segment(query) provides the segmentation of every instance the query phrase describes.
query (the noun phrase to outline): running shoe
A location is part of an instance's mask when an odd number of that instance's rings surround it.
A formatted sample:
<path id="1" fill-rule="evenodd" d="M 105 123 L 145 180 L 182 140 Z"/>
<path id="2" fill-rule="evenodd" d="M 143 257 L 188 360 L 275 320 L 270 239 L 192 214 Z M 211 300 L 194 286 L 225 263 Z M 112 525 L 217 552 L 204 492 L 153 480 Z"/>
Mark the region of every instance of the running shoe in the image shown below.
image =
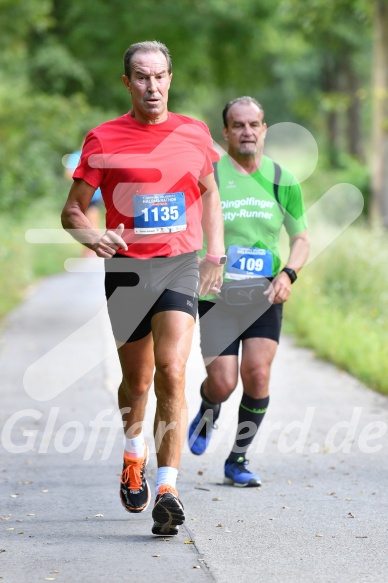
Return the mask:
<path id="1" fill-rule="evenodd" d="M 236 460 L 227 459 L 225 463 L 224 472 L 225 476 L 224 481 L 225 484 L 230 484 L 237 487 L 256 487 L 261 486 L 261 481 L 260 476 L 251 472 L 246 468 L 249 462 L 242 455 Z"/>
<path id="2" fill-rule="evenodd" d="M 179 525 L 183 524 L 185 519 L 184 509 L 182 504 L 178 497 L 178 493 L 175 488 L 166 484 L 159 486 L 158 492 L 152 514 L 154 520 L 154 524 L 152 528 L 152 533 L 156 535 L 178 535 Z"/>
<path id="3" fill-rule="evenodd" d="M 138 513 L 144 511 L 149 505 L 151 495 L 149 486 L 145 476 L 145 468 L 148 462 L 148 447 L 146 444 L 143 458 L 134 458 L 128 457 L 124 451 L 124 461 L 123 470 L 120 479 L 120 496 L 122 504 L 127 511 L 133 513 Z"/>
<path id="4" fill-rule="evenodd" d="M 213 430 L 217 428 L 215 422 L 219 415 L 221 406 L 220 405 L 218 411 L 215 415 L 213 409 L 207 409 L 203 415 L 201 411 L 201 408 L 189 427 L 188 439 L 190 451 L 196 455 L 202 455 L 206 450 L 209 444 Z"/>

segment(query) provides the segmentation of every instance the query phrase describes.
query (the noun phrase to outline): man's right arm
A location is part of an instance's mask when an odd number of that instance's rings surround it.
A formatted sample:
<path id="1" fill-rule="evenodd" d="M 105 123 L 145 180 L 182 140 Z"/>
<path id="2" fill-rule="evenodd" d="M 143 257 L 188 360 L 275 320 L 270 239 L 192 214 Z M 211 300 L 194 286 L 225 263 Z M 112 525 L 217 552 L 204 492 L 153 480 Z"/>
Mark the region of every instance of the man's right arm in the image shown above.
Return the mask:
<path id="1" fill-rule="evenodd" d="M 109 258 L 113 256 L 119 248 L 127 250 L 127 246 L 125 242 L 121 237 L 124 230 L 124 225 L 120 224 L 115 230 L 108 230 L 101 236 L 101 232 L 91 227 L 90 223 L 85 214 L 85 212 L 91 200 L 96 189 L 82 179 L 75 179 L 69 193 L 68 198 L 62 212 L 61 216 L 62 226 L 78 241 L 87 247 L 95 251 L 98 257 Z"/>

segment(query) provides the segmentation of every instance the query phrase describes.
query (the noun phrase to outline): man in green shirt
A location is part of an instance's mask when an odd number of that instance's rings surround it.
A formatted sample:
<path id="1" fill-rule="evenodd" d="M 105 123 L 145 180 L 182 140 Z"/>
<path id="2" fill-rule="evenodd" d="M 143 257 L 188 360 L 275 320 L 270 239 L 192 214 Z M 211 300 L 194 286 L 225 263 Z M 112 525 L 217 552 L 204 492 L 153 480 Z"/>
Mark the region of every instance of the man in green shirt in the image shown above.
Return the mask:
<path id="1" fill-rule="evenodd" d="M 220 295 L 205 295 L 199 302 L 201 349 L 208 375 L 201 385 L 200 394 L 202 399 L 200 409 L 189 428 L 189 447 L 193 454 L 202 455 L 209 444 L 214 423 L 220 413 L 221 403 L 226 401 L 235 389 L 241 374 L 243 392 L 238 414 L 238 427 L 233 448 L 225 462 L 225 482 L 240 487 L 261 485 L 260 477 L 247 469 L 246 453 L 256 434 L 268 407 L 270 370 L 278 345 L 281 327 L 283 305 L 290 296 L 291 286 L 308 257 L 309 245 L 304 206 L 300 187 L 293 175 L 264 155 L 264 142 L 267 129 L 262 106 L 252 97 L 241 97 L 227 103 L 223 111 L 223 133 L 228 145 L 228 153 L 223 156 L 215 169 L 218 180 L 223 212 L 225 245 L 227 250 L 225 261 L 223 290 Z M 290 247 L 288 259 L 282 269 L 279 248 L 279 237 L 283 224 L 289 236 Z M 238 359 L 240 344 L 242 348 L 241 365 Z M 203 253 L 207 253 L 205 240 Z"/>

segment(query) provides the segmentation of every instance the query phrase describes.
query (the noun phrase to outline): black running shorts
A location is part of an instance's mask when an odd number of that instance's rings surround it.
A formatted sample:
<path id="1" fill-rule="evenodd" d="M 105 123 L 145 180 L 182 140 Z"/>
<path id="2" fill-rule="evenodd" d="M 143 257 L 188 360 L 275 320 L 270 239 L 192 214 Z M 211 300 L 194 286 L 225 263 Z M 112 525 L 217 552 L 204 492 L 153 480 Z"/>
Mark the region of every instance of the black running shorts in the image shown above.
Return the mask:
<path id="1" fill-rule="evenodd" d="M 180 311 L 188 313 L 195 319 L 197 311 L 198 301 L 197 293 L 199 282 L 198 257 L 196 251 L 174 257 L 161 257 L 149 259 L 136 259 L 117 254 L 113 257 L 105 260 L 105 292 L 107 300 L 108 312 L 114 336 L 120 343 L 132 342 L 143 338 L 151 332 L 151 321 L 154 314 L 165 311 Z"/>
<path id="2" fill-rule="evenodd" d="M 200 300 L 198 308 L 200 329 L 201 349 L 203 357 L 214 357 L 222 355 L 238 355 L 240 342 L 249 338 L 267 338 L 279 342 L 282 320 L 283 304 L 270 304 L 267 300 L 256 305 L 242 306 L 229 306 L 221 300 L 214 302 Z"/>

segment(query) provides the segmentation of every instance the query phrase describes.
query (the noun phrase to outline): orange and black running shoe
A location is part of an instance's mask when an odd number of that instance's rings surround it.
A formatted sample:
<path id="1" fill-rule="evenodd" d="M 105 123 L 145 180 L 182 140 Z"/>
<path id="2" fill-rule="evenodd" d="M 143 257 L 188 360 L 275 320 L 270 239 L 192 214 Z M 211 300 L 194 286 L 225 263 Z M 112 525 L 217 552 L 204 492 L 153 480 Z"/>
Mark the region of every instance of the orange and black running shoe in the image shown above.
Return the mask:
<path id="1" fill-rule="evenodd" d="M 184 524 L 185 518 L 183 505 L 178 497 L 178 492 L 172 486 L 166 485 L 160 485 L 152 513 L 154 524 L 152 528 L 152 533 L 156 535 L 164 535 L 178 535 L 179 525 Z"/>
<path id="2" fill-rule="evenodd" d="M 122 504 L 127 511 L 133 513 L 138 513 L 143 511 L 148 507 L 150 500 L 150 489 L 147 481 L 145 477 L 145 468 L 148 462 L 148 447 L 146 444 L 143 458 L 134 458 L 128 457 L 124 451 L 124 461 L 123 470 L 120 479 L 120 496 Z"/>

